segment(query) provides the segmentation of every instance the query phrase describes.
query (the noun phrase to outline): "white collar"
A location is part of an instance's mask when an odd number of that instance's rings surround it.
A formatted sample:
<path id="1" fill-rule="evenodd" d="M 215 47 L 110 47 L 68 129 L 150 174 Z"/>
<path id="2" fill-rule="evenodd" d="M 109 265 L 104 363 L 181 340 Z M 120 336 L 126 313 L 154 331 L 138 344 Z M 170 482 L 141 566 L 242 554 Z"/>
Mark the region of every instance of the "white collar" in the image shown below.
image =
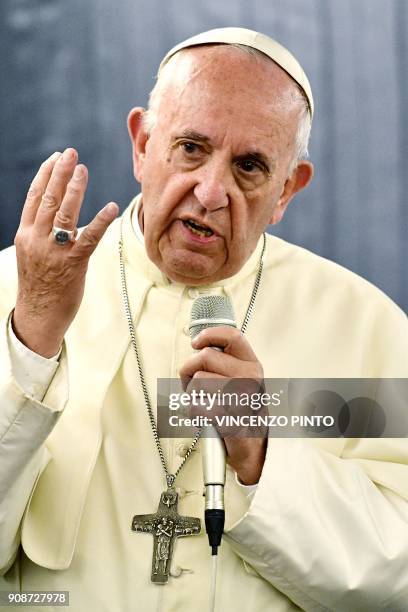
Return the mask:
<path id="1" fill-rule="evenodd" d="M 136 236 L 139 242 L 144 246 L 144 236 L 142 230 L 140 226 L 139 219 L 140 205 L 141 207 L 142 199 L 141 194 L 139 194 L 136 199 L 136 203 L 133 211 L 132 218 L 132 225 Z"/>

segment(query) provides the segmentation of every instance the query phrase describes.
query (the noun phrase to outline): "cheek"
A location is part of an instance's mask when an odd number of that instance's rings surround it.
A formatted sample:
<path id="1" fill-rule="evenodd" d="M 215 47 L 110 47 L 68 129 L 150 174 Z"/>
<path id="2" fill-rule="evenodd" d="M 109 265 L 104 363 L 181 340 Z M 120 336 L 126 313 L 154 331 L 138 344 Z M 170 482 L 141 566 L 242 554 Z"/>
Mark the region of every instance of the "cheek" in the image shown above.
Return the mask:
<path id="1" fill-rule="evenodd" d="M 243 198 L 241 206 L 231 206 L 231 220 L 233 229 L 240 230 L 241 233 L 248 237 L 252 235 L 252 234 L 259 224 L 259 218 L 261 211 L 265 209 L 265 196 L 259 193 L 259 190 L 254 190 L 251 192 L 247 192 Z"/>
<path id="2" fill-rule="evenodd" d="M 177 210 L 191 193 L 194 187 L 194 183 L 188 175 L 182 175 L 169 171 L 165 172 L 161 171 L 156 173 L 160 181 L 153 178 L 142 185 L 143 197 L 146 218 L 146 222 L 155 235 L 161 234 L 166 227 L 177 217 Z"/>
<path id="3" fill-rule="evenodd" d="M 259 237 L 269 224 L 279 196 L 276 189 L 273 191 L 269 189 L 267 190 L 255 190 L 251 193 L 247 193 L 242 206 L 231 207 L 231 222 L 233 235 L 241 243 L 239 248 L 252 250 Z"/>

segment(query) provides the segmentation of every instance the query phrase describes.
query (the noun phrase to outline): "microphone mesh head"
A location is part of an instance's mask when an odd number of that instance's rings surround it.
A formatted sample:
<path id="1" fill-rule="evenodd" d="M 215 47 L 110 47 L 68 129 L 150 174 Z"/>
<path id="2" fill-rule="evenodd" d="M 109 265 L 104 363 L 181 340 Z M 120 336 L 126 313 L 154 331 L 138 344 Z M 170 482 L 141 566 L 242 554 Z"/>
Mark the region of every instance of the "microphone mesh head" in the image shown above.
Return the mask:
<path id="1" fill-rule="evenodd" d="M 206 295 L 200 297 L 195 300 L 192 307 L 189 330 L 191 339 L 194 339 L 203 329 L 225 325 L 236 327 L 235 317 L 231 301 L 228 297 L 217 295 Z M 195 324 L 195 322 L 203 319 L 207 319 L 207 321 Z M 223 322 L 216 322 L 216 320 L 223 320 Z"/>

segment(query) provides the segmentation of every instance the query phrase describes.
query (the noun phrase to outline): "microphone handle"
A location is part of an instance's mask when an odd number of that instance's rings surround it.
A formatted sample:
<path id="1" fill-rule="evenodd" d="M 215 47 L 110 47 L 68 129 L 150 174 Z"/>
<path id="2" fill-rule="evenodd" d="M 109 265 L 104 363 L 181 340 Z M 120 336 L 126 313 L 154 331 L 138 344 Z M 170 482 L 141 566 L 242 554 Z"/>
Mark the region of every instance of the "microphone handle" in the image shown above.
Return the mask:
<path id="1" fill-rule="evenodd" d="M 226 476 L 226 448 L 216 429 L 213 427 L 204 429 L 201 443 L 202 453 L 203 477 L 205 488 L 205 522 L 208 538 L 212 551 L 212 555 L 217 555 L 218 548 L 221 543 L 225 520 L 224 499 L 224 488 Z M 193 303 L 189 328 L 191 338 L 195 338 L 197 334 L 204 329 L 224 325 L 236 327 L 235 319 L 231 301 L 227 297 L 217 296 L 201 296 Z M 217 350 L 224 350 L 219 347 L 211 347 Z"/>
<path id="2" fill-rule="evenodd" d="M 205 489 L 205 509 L 210 510 L 215 509 L 224 510 L 224 490 L 226 475 L 226 450 L 225 445 L 218 432 L 214 426 L 203 427 L 202 442 L 202 456 L 203 478 Z M 222 348 L 213 346 L 212 349 L 222 352 Z"/>
<path id="3" fill-rule="evenodd" d="M 202 438 L 202 455 L 203 477 L 205 489 L 205 510 L 215 509 L 224 510 L 224 489 L 226 474 L 226 453 L 225 444 L 213 426 L 204 428 L 203 434 L 207 437 Z"/>
<path id="4" fill-rule="evenodd" d="M 225 445 L 218 432 L 214 426 L 203 427 L 202 450 L 202 456 L 203 478 L 205 489 L 205 524 L 209 542 L 212 552 L 212 556 L 217 555 L 218 547 L 220 546 L 225 522 L 224 489 L 226 477 L 226 450 Z M 223 351 L 221 347 L 211 347 L 216 350 Z"/>

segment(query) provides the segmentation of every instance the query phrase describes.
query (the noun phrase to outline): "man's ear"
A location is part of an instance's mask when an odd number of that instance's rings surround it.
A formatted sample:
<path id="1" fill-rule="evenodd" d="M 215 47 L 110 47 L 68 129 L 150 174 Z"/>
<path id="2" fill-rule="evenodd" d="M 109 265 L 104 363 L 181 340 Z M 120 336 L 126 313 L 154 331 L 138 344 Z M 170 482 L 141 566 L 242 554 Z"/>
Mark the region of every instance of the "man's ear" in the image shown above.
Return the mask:
<path id="1" fill-rule="evenodd" d="M 141 182 L 143 166 L 146 152 L 146 145 L 148 138 L 143 122 L 143 115 L 145 111 L 142 107 L 134 107 L 129 113 L 127 120 L 128 131 L 132 145 L 132 149 L 133 167 L 134 175 L 137 181 Z"/>
<path id="2" fill-rule="evenodd" d="M 295 194 L 305 188 L 309 184 L 312 179 L 314 172 L 312 163 L 306 160 L 302 160 L 298 162 L 297 166 L 288 177 L 285 183 L 279 199 L 273 210 L 272 216 L 269 222 L 271 224 L 276 224 L 280 222 L 284 214 L 289 203 Z"/>

